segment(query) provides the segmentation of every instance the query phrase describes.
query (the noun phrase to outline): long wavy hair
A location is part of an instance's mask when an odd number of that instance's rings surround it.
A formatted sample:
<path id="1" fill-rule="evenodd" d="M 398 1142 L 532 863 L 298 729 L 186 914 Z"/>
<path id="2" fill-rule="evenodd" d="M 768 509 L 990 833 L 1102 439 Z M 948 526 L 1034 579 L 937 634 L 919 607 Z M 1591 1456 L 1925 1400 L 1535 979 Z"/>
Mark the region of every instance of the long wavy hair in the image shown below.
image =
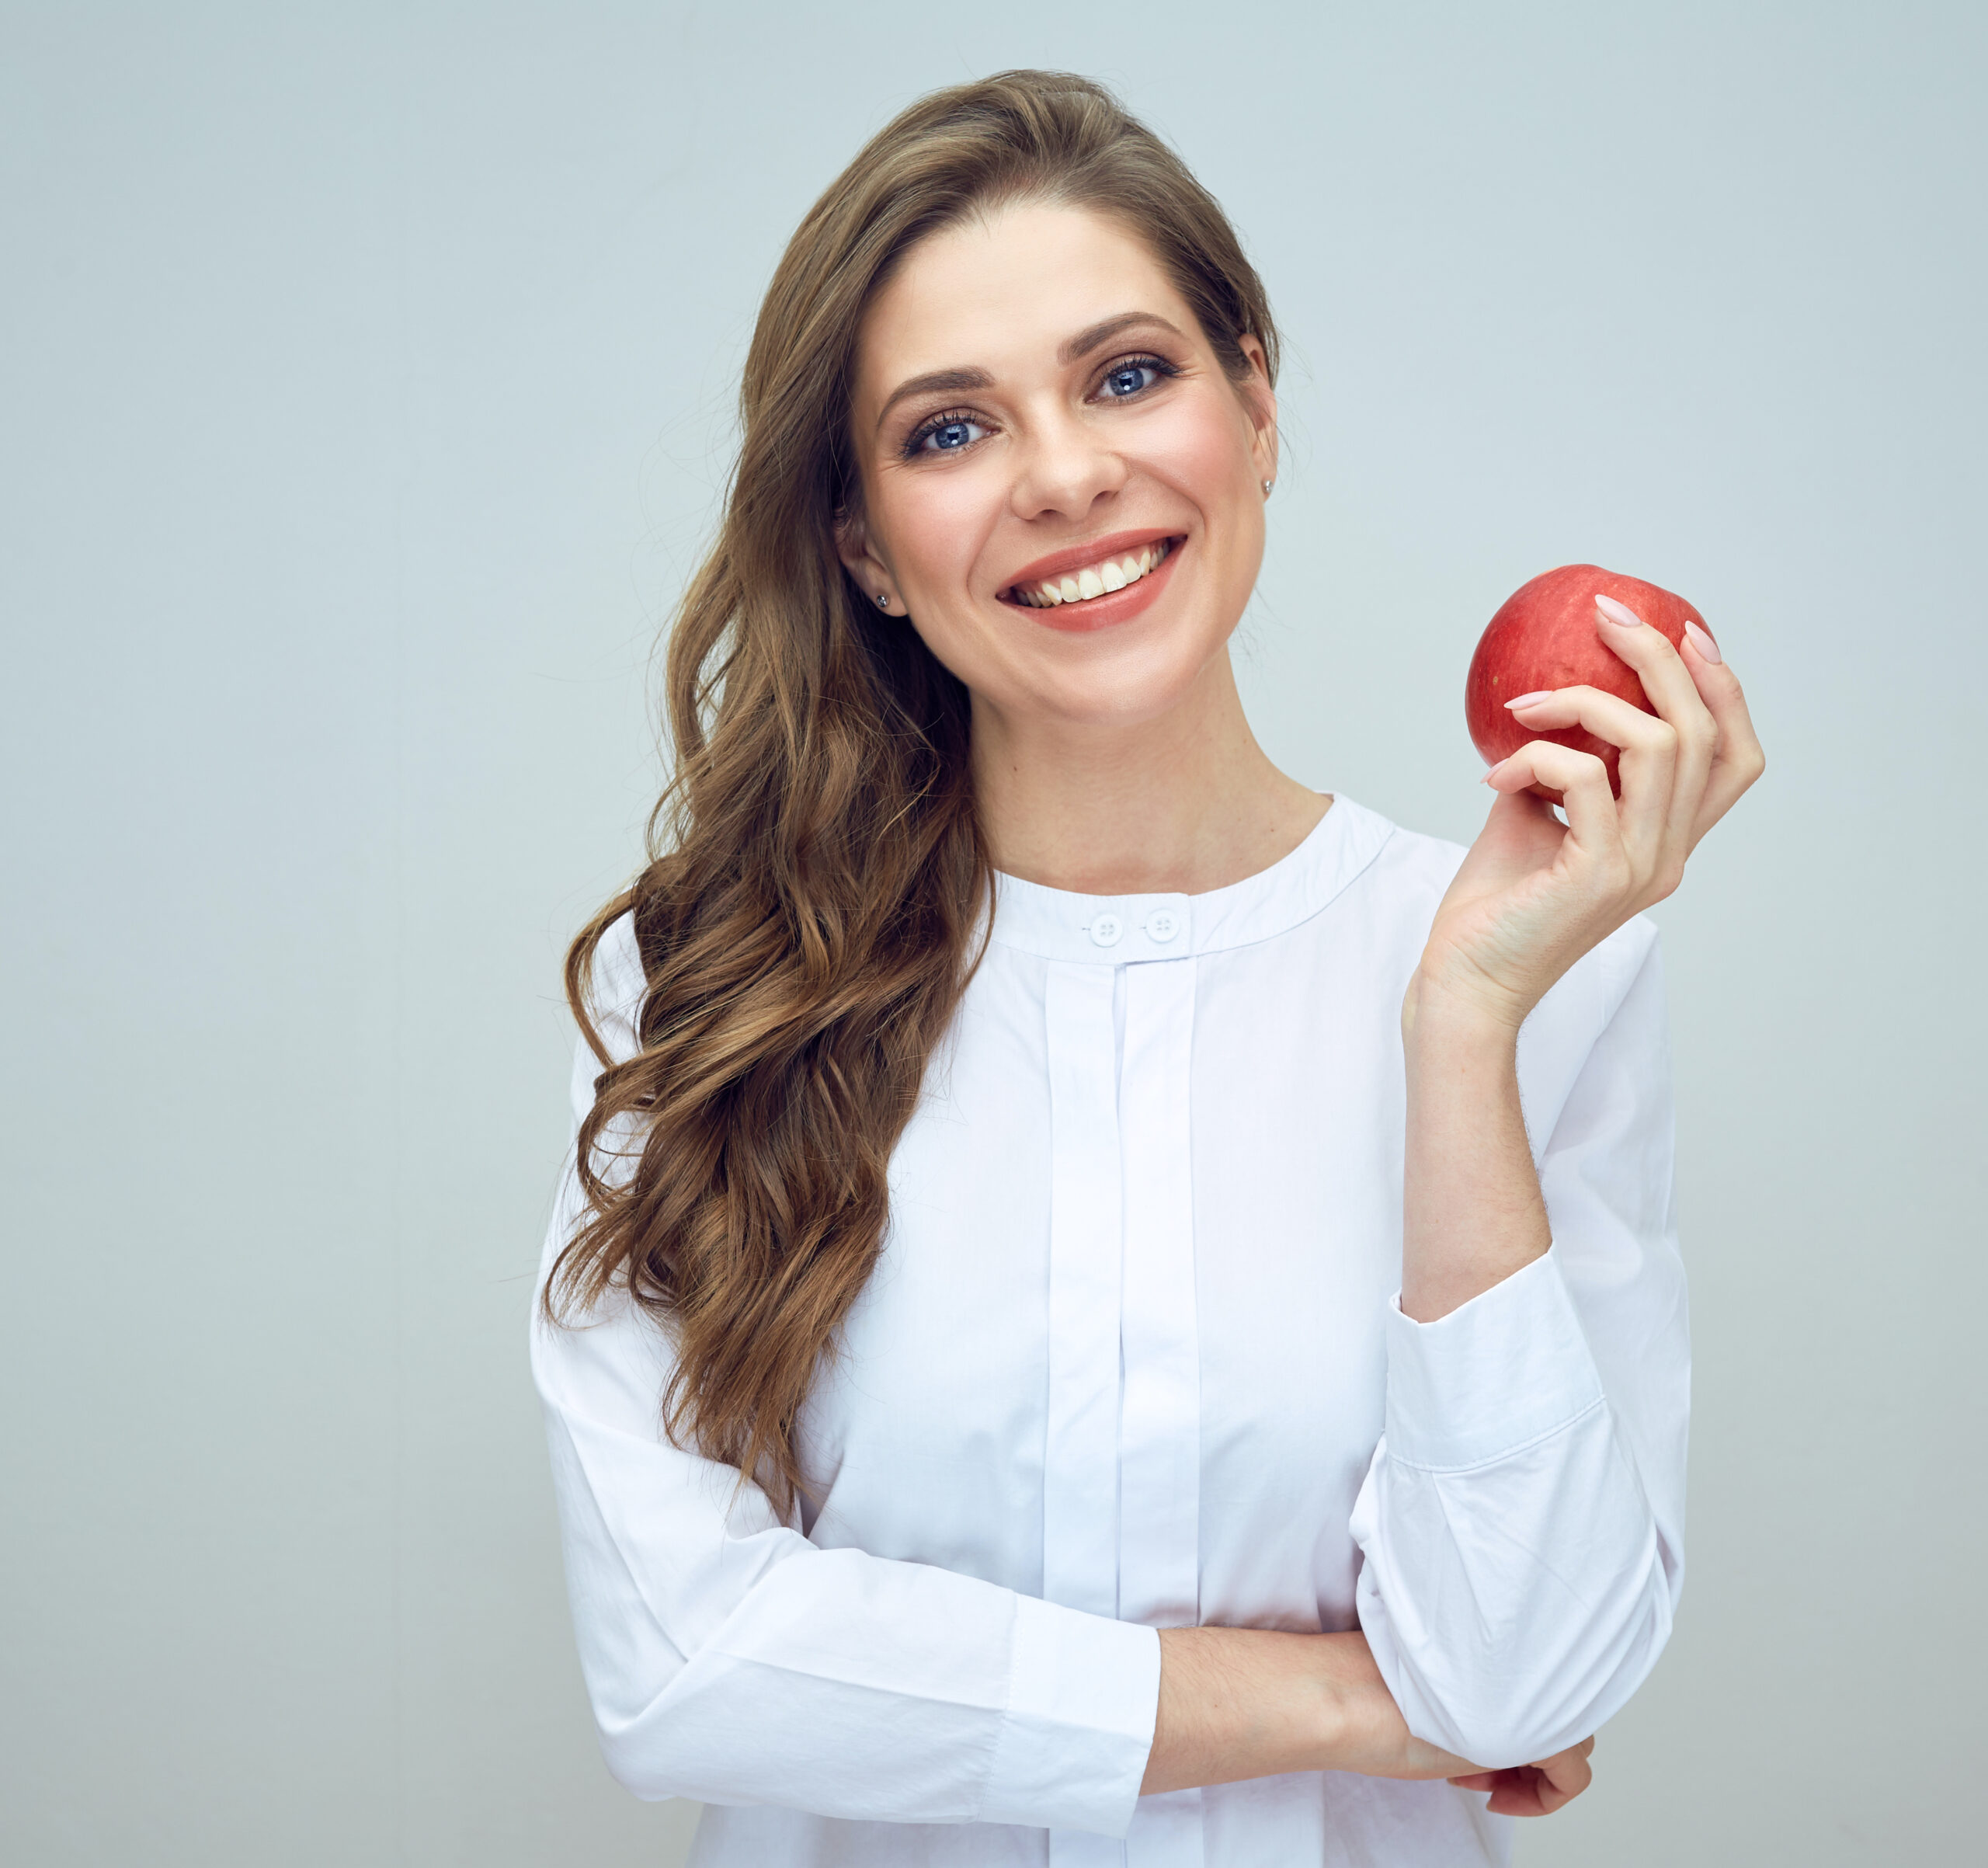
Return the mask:
<path id="1" fill-rule="evenodd" d="M 662 1410 L 665 1431 L 764 1485 L 784 1513 L 807 1486 L 795 1441 L 802 1406 L 880 1252 L 888 1218 L 888 1164 L 985 940 L 992 878 L 970 781 L 970 697 L 905 622 L 879 615 L 839 562 L 836 525 L 862 496 L 850 446 L 849 391 L 865 308 L 911 248 L 933 232 L 1022 199 L 1067 203 L 1112 217 L 1145 240 L 1236 382 L 1251 369 L 1239 340 L 1253 333 L 1275 373 L 1277 342 L 1261 286 L 1223 211 L 1173 151 L 1096 82 L 1066 74 L 1019 70 L 926 96 L 878 133 L 814 206 L 788 245 L 761 308 L 742 382 L 742 440 L 716 543 L 683 597 L 666 653 L 665 690 L 674 775 L 650 820 L 648 866 L 575 940 L 565 964 L 568 1000 L 603 1068 L 578 1143 L 586 1210 L 545 1289 L 547 1317 L 569 1323 L 615 1288 L 666 1324 L 676 1355 Z M 631 913 L 645 979 L 635 1056 L 617 1063 L 603 1045 L 589 999 L 596 950 L 610 926 Z"/>

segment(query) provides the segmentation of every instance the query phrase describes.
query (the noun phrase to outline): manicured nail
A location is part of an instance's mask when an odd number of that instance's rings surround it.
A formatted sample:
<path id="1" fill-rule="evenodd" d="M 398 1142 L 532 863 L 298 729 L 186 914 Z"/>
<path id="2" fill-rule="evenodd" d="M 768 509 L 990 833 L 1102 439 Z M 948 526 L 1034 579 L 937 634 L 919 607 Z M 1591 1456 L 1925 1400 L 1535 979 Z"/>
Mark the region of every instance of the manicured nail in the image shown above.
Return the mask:
<path id="1" fill-rule="evenodd" d="M 1604 618 L 1622 627 L 1642 627 L 1642 619 L 1619 601 L 1603 595 L 1597 595 L 1594 600 L 1597 609 Z"/>
<path id="2" fill-rule="evenodd" d="M 1722 657 L 1716 644 L 1708 631 L 1695 621 L 1687 618 L 1684 625 L 1687 636 L 1702 659 L 1713 664 L 1722 663 Z"/>
<path id="3" fill-rule="evenodd" d="M 1539 701 L 1552 697 L 1552 690 L 1538 690 L 1511 699 L 1505 703 L 1508 708 L 1517 708 L 1530 705 Z"/>

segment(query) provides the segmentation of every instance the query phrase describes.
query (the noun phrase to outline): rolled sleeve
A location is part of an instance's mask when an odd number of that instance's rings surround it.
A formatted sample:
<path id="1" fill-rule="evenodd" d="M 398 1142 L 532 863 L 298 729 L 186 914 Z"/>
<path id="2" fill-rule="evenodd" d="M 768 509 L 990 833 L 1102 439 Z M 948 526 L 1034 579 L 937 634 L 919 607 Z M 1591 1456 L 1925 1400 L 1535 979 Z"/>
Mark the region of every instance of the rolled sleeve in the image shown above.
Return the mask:
<path id="1" fill-rule="evenodd" d="M 1661 982 L 1653 931 L 1632 924 L 1543 1004 L 1520 1061 L 1529 1122 L 1547 1136 L 1538 1160 L 1553 1242 L 1549 1251 L 1444 1317 L 1425 1325 L 1388 1306 L 1384 1429 L 1354 1507 L 1350 1528 L 1362 1557 L 1357 1610 L 1375 1658 L 1412 1731 L 1486 1768 L 1535 1762 L 1587 1737 L 1621 1708 L 1650 1670 L 1670 1633 L 1682 1574 L 1681 1511 L 1689 1362 L 1682 1276 L 1670 1205 L 1670 1100 Z"/>
<path id="2" fill-rule="evenodd" d="M 1439 1320 L 1420 1324 L 1400 1311 L 1398 1296 L 1387 1312 L 1386 1445 L 1395 1460 L 1430 1470 L 1459 1470 L 1494 1461 L 1559 1431 L 1605 1400 L 1601 1382 L 1555 1251 L 1551 1251 Z"/>

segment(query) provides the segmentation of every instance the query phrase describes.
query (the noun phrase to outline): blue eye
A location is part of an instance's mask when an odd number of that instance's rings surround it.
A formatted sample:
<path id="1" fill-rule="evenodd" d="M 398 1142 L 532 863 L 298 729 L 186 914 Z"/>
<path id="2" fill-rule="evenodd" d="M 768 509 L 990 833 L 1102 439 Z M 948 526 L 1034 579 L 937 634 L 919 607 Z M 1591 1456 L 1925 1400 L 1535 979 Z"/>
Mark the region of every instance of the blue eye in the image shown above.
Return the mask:
<path id="1" fill-rule="evenodd" d="M 914 444 L 919 451 L 933 453 L 959 451 L 985 433 L 980 424 L 964 417 L 950 417 L 941 420 L 921 430 Z"/>
<path id="2" fill-rule="evenodd" d="M 1106 374 L 1102 387 L 1109 399 L 1122 399 L 1137 394 L 1148 388 L 1158 373 L 1153 365 L 1142 362 L 1131 362 L 1117 364 Z"/>

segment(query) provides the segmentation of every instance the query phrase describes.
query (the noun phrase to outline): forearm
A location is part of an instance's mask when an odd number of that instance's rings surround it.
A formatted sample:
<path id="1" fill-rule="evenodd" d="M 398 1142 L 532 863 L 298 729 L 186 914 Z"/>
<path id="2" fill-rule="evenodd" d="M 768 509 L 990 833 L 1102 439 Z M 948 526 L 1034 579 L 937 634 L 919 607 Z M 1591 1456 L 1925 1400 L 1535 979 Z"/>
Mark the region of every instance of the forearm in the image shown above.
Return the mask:
<path id="1" fill-rule="evenodd" d="M 1468 1770 L 1470 1765 L 1410 1737 L 1361 1633 L 1313 1635 L 1206 1626 L 1162 1630 L 1159 1701 L 1154 1740 L 1142 1787 L 1142 1794 L 1297 1772 L 1342 1769 L 1391 1777 L 1431 1779 Z"/>
<path id="2" fill-rule="evenodd" d="M 1436 992 L 1418 977 L 1405 1004 L 1402 1024 L 1407 1088 L 1402 1310 L 1415 1322 L 1434 1322 L 1544 1254 L 1552 1240 L 1524 1125 L 1516 1070 L 1517 1030 L 1508 1021 Z"/>

